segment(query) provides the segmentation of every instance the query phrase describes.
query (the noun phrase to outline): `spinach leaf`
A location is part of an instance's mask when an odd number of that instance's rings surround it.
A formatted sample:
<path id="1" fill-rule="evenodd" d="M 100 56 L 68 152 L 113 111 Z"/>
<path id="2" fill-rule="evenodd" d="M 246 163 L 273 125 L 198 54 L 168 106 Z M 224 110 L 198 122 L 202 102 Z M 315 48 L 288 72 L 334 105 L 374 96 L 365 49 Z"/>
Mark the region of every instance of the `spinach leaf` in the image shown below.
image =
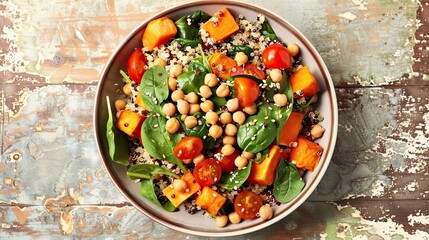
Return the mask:
<path id="1" fill-rule="evenodd" d="M 192 47 L 196 47 L 197 45 L 201 43 L 202 40 L 200 39 L 189 39 L 181 38 L 177 38 L 172 41 L 173 42 L 175 42 L 179 44 L 183 47 L 187 47 L 188 46 Z"/>
<path id="2" fill-rule="evenodd" d="M 226 106 L 227 101 L 224 97 L 220 97 L 216 95 L 216 87 L 213 87 L 212 89 L 211 87 L 212 93 L 211 97 L 209 97 L 209 101 L 210 100 L 213 102 L 214 106 L 214 111 L 221 110 L 219 109 L 223 106 Z"/>
<path id="3" fill-rule="evenodd" d="M 231 190 L 239 188 L 242 184 L 246 181 L 250 174 L 252 165 L 252 161 L 249 161 L 248 165 L 244 168 L 239 170 L 238 168 L 233 171 L 229 173 L 224 173 L 221 178 L 220 181 L 220 186 L 228 190 Z"/>
<path id="4" fill-rule="evenodd" d="M 160 207 L 162 207 L 166 210 L 171 212 L 176 210 L 176 208 L 171 208 L 172 204 L 168 201 L 164 206 L 160 203 L 155 192 L 154 185 L 153 187 L 153 182 L 152 178 L 148 179 L 142 179 L 141 183 L 140 190 L 141 195 L 156 205 Z"/>
<path id="5" fill-rule="evenodd" d="M 194 136 L 199 137 L 203 142 L 205 150 L 206 149 L 214 149 L 216 140 L 212 137 L 208 136 L 209 131 L 209 127 L 206 125 L 206 121 L 203 117 L 201 113 L 202 112 L 199 112 L 193 115 L 198 119 L 198 121 L 202 124 L 199 124 L 192 128 L 187 128 L 183 121 L 180 120 L 182 118 L 179 118 L 179 120 L 183 129 L 184 129 L 186 135 L 189 136 Z"/>
<path id="6" fill-rule="evenodd" d="M 190 62 L 188 69 L 188 71 L 178 76 L 177 81 L 179 85 L 179 89 L 180 87 L 184 93 L 195 92 L 199 92 L 199 88 L 203 85 L 204 85 L 204 76 L 212 70 L 207 69 L 204 63 L 204 57 L 200 56 L 195 58 Z"/>
<path id="7" fill-rule="evenodd" d="M 175 157 L 173 151 L 174 147 L 181 138 L 179 133 L 171 134 L 165 130 L 165 125 L 167 120 L 163 117 L 152 115 L 147 118 L 143 123 L 141 131 L 141 138 L 146 151 L 152 156 L 158 159 L 164 159 L 170 162 L 179 166 L 183 173 L 187 171 L 182 162 Z"/>
<path id="8" fill-rule="evenodd" d="M 274 183 L 273 188 L 274 198 L 281 203 L 285 203 L 290 201 L 296 197 L 302 190 L 305 184 L 298 172 L 298 171 L 295 165 L 291 163 L 287 164 L 285 160 L 282 159 L 279 164 L 276 170 L 276 174 Z"/>
<path id="9" fill-rule="evenodd" d="M 201 10 L 197 10 L 190 16 L 186 15 L 177 20 L 175 24 L 178 30 L 174 42 L 181 44 L 183 48 L 187 46 L 196 47 L 202 41 L 199 35 L 199 23 L 205 22 L 212 17 Z"/>
<path id="10" fill-rule="evenodd" d="M 275 33 L 271 26 L 267 20 L 265 20 L 262 25 L 262 27 L 261 31 L 263 35 L 267 37 L 271 40 L 278 40 L 278 38 Z"/>
<path id="11" fill-rule="evenodd" d="M 272 143 L 276 137 L 277 126 L 273 121 L 272 123 L 270 116 L 260 114 L 254 115 L 247 118 L 243 125 L 240 126 L 237 133 L 237 142 L 240 148 L 248 152 L 256 153 L 261 151 L 268 147 Z"/>
<path id="12" fill-rule="evenodd" d="M 262 151 L 255 154 L 255 159 L 253 160 L 257 163 L 259 163 L 263 162 L 264 159 L 268 156 L 269 152 L 269 148 L 267 148 L 263 150 Z"/>
<path id="13" fill-rule="evenodd" d="M 111 108 L 109 96 L 106 96 L 107 105 L 108 111 L 108 119 L 106 125 L 106 135 L 108 146 L 109 151 L 109 155 L 114 162 L 124 165 L 128 165 L 129 163 L 128 144 L 128 140 L 125 134 L 118 129 L 114 123 L 115 122 Z"/>
<path id="14" fill-rule="evenodd" d="M 229 49 L 228 48 L 227 55 L 231 57 L 235 57 L 235 55 L 239 52 L 243 52 L 247 55 L 249 59 L 252 57 L 251 54 L 253 51 L 254 50 L 250 47 L 245 45 L 232 45 Z"/>
<path id="15" fill-rule="evenodd" d="M 152 164 L 137 164 L 128 169 L 127 174 L 130 179 L 130 180 L 143 179 L 149 179 L 151 176 L 156 175 L 167 175 L 171 176 L 175 178 L 180 178 L 179 176 L 172 172 L 158 165 Z"/>
<path id="16" fill-rule="evenodd" d="M 153 113 L 158 112 L 160 108 L 155 106 L 160 106 L 161 103 L 168 98 L 169 93 L 168 84 L 168 74 L 166 70 L 160 66 L 156 65 L 146 70 L 143 76 L 142 80 L 140 84 L 140 89 L 139 91 L 142 97 L 144 103 L 148 110 Z"/>
<path id="17" fill-rule="evenodd" d="M 203 49 L 202 48 L 201 44 L 198 45 L 198 46 L 202 60 L 202 62 L 204 66 L 208 71 L 208 73 L 212 73 L 212 69 L 208 60 L 205 54 Z"/>

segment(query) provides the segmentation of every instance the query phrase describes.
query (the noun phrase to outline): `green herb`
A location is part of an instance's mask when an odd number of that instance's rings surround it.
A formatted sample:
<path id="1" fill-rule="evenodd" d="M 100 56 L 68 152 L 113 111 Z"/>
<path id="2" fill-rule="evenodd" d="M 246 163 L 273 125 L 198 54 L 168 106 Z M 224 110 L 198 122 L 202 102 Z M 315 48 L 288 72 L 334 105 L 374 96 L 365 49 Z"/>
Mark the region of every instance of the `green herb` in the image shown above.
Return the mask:
<path id="1" fill-rule="evenodd" d="M 244 45 L 233 45 L 228 49 L 227 54 L 227 55 L 231 57 L 235 57 L 236 54 L 240 52 L 244 52 L 248 57 L 250 59 L 252 57 L 251 54 L 253 51 L 251 47 Z"/>
<path id="2" fill-rule="evenodd" d="M 247 118 L 243 125 L 240 126 L 237 133 L 237 142 L 240 148 L 248 152 L 256 153 L 261 151 L 268 147 L 272 143 L 276 137 L 277 125 L 273 122 L 272 122 L 270 117 L 266 115 L 259 114 Z"/>
<path id="3" fill-rule="evenodd" d="M 130 179 L 130 180 L 143 179 L 148 179 L 152 176 L 157 175 L 168 175 L 178 179 L 179 178 L 181 178 L 176 174 L 158 165 L 152 164 L 137 164 L 128 169 L 127 174 Z"/>
<path id="4" fill-rule="evenodd" d="M 106 135 L 108 146 L 109 151 L 109 155 L 114 162 L 124 165 L 128 165 L 129 161 L 128 146 L 128 140 L 125 134 L 118 129 L 114 123 L 114 119 L 113 114 L 111 109 L 109 96 L 106 96 L 107 105 L 108 111 L 108 119 L 106 123 Z"/>
<path id="5" fill-rule="evenodd" d="M 126 83 L 132 83 L 132 81 L 128 75 L 127 76 L 127 72 L 126 74 L 123 70 L 120 70 L 120 73 L 124 79 Z"/>
<path id="6" fill-rule="evenodd" d="M 228 190 L 236 189 L 238 188 L 246 181 L 250 174 L 252 165 L 252 161 L 249 161 L 248 165 L 244 168 L 239 170 L 238 168 L 233 171 L 229 173 L 224 173 L 221 178 L 220 182 L 220 186 Z"/>
<path id="7" fill-rule="evenodd" d="M 173 151 L 174 147 L 181 138 L 180 133 L 171 134 L 166 131 L 165 125 L 167 120 L 163 117 L 152 115 L 147 118 L 143 123 L 141 131 L 141 138 L 146 151 L 152 156 L 158 159 L 164 159 L 170 162 L 179 166 L 183 173 L 187 171 L 180 160 L 175 157 Z"/>
<path id="8" fill-rule="evenodd" d="M 211 16 L 200 10 L 196 10 L 191 16 L 186 15 L 177 20 L 175 24 L 178 30 L 175 39 L 172 41 L 178 43 L 184 47 L 188 46 L 195 47 L 202 41 L 199 35 L 199 24 L 207 21 Z"/>
<path id="9" fill-rule="evenodd" d="M 140 93 L 142 97 L 143 101 L 145 105 L 151 113 L 159 112 L 161 108 L 159 107 L 163 101 L 167 99 L 169 94 L 168 83 L 168 74 L 166 70 L 160 66 L 156 65 L 146 70 L 143 76 L 142 80 L 140 84 Z"/>
<path id="10" fill-rule="evenodd" d="M 287 164 L 285 160 L 282 159 L 279 164 L 276 170 L 276 175 L 273 187 L 274 198 L 281 203 L 285 203 L 290 201 L 296 197 L 302 190 L 305 184 L 300 175 L 295 165 L 291 163 Z"/>
<path id="11" fill-rule="evenodd" d="M 155 192 L 155 190 L 153 184 L 153 179 L 151 178 L 149 179 L 142 179 L 141 182 L 140 191 L 141 195 L 156 205 L 160 207 L 162 207 L 166 210 L 172 212 L 176 210 L 176 208 L 172 208 L 172 206 L 171 202 L 168 201 L 163 205 L 160 203 Z"/>
<path id="12" fill-rule="evenodd" d="M 278 38 L 271 26 L 267 20 L 265 20 L 262 25 L 262 27 L 261 31 L 263 35 L 267 37 L 271 40 L 278 40 Z"/>
<path id="13" fill-rule="evenodd" d="M 179 85 L 179 87 L 184 93 L 195 92 L 199 92 L 199 88 L 203 85 L 204 85 L 204 76 L 212 70 L 207 68 L 204 62 L 204 58 L 203 56 L 199 56 L 199 57 L 194 58 L 190 63 L 188 67 L 188 71 L 178 76 L 177 81 Z"/>
<path id="14" fill-rule="evenodd" d="M 196 125 L 195 127 L 191 128 L 186 127 L 186 126 L 183 121 L 179 120 L 183 129 L 184 129 L 186 135 L 189 136 L 194 136 L 199 137 L 203 142 L 205 150 L 206 149 L 214 149 L 216 140 L 212 137 L 208 136 L 209 131 L 209 127 L 207 126 L 206 121 L 203 117 L 201 113 L 202 112 L 199 112 L 195 114 L 194 115 L 201 124 Z M 181 119 L 180 116 L 179 119 Z"/>

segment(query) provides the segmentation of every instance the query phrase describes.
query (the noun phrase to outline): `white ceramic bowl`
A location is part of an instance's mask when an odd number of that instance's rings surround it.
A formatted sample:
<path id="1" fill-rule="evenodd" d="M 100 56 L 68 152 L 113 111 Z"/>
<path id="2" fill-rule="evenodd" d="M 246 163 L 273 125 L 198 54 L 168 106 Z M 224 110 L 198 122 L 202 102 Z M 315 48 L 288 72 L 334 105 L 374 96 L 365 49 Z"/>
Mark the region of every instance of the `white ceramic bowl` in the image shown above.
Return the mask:
<path id="1" fill-rule="evenodd" d="M 294 27 L 279 16 L 265 9 L 245 3 L 233 1 L 195 1 L 171 8 L 161 12 L 142 22 L 140 26 L 133 31 L 129 35 L 113 54 L 109 60 L 102 74 L 97 91 L 94 118 L 95 134 L 98 147 L 103 163 L 113 182 L 129 202 L 150 218 L 170 228 L 189 234 L 214 237 L 239 235 L 249 233 L 266 227 L 280 220 L 292 212 L 306 200 L 315 189 L 322 178 L 329 164 L 333 152 L 336 139 L 338 122 L 336 97 L 332 81 L 323 60 L 315 49 L 303 35 Z M 109 158 L 105 131 L 107 116 L 106 95 L 110 96 L 111 104 L 119 97 L 116 91 L 115 83 L 121 84 L 121 76 L 118 71 L 126 68 L 126 63 L 129 56 L 135 48 L 141 47 L 141 37 L 146 25 L 153 19 L 163 16 L 167 16 L 175 20 L 186 14 L 190 14 L 197 10 L 202 10 L 210 14 L 222 9 L 223 7 L 227 7 L 235 17 L 241 14 L 253 22 L 258 14 L 264 14 L 281 41 L 288 43 L 292 42 L 297 43 L 300 48 L 303 59 L 303 64 L 308 66 L 320 85 L 321 90 L 317 108 L 325 118 L 322 124 L 326 130 L 323 137 L 317 141 L 325 150 L 316 169 L 312 172 L 307 172 L 304 177 L 306 185 L 301 193 L 290 202 L 274 208 L 274 217 L 268 221 L 263 221 L 259 219 L 243 221 L 239 224 L 230 224 L 223 228 L 216 227 L 214 221 L 198 213 L 190 216 L 185 210 L 171 213 L 153 204 L 140 195 L 139 184 L 129 180 L 126 174 L 126 167 L 115 163 Z"/>

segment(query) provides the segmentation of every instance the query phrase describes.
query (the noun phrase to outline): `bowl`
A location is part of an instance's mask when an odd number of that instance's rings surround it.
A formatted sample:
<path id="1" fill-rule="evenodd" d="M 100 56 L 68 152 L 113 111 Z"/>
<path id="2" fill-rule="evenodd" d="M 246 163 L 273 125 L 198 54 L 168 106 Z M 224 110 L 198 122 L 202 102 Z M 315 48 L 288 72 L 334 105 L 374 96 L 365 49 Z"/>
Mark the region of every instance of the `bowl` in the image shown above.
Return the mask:
<path id="1" fill-rule="evenodd" d="M 328 70 L 319 54 L 307 39 L 294 27 L 279 16 L 265 9 L 246 3 L 235 1 L 195 1 L 167 9 L 145 20 L 126 37 L 110 58 L 107 63 L 101 77 L 95 99 L 94 120 L 96 142 L 103 163 L 113 182 L 126 199 L 139 210 L 151 219 L 172 229 L 185 233 L 194 235 L 218 237 L 239 235 L 249 233 L 266 227 L 280 220 L 292 212 L 304 202 L 312 193 L 322 178 L 329 164 L 335 145 L 338 121 L 335 91 Z M 202 10 L 210 14 L 220 10 L 226 6 L 234 16 L 241 14 L 251 21 L 255 20 L 258 14 L 264 14 L 282 42 L 296 42 L 300 48 L 303 59 L 303 64 L 308 66 L 320 85 L 319 101 L 316 107 L 324 117 L 324 121 L 321 123 L 326 130 L 323 137 L 317 141 L 325 150 L 314 172 L 307 172 L 303 177 L 306 184 L 301 193 L 290 202 L 274 207 L 274 215 L 271 220 L 263 221 L 259 219 L 243 221 L 239 224 L 230 224 L 223 228 L 216 227 L 214 221 L 201 214 L 190 215 L 184 210 L 172 213 L 165 210 L 153 204 L 140 195 L 138 184 L 128 179 L 126 172 L 126 167 L 115 163 L 109 157 L 106 136 L 107 107 L 106 96 L 110 96 L 111 104 L 120 96 L 115 92 L 117 84 L 122 84 L 122 78 L 119 71 L 126 68 L 126 60 L 135 48 L 141 47 L 141 37 L 146 25 L 152 20 L 163 16 L 167 16 L 175 20 L 184 15 L 190 14 L 197 10 Z"/>

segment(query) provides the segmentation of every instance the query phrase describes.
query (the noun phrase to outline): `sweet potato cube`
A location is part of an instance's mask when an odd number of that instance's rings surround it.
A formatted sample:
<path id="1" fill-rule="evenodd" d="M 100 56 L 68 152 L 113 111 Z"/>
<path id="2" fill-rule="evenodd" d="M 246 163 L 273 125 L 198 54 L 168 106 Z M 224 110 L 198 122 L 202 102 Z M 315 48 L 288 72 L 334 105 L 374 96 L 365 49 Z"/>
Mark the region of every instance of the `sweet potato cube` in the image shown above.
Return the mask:
<path id="1" fill-rule="evenodd" d="M 254 163 L 252 167 L 251 172 L 247 180 L 248 182 L 261 185 L 269 185 L 273 184 L 275 176 L 276 169 L 278 164 L 279 164 L 280 158 L 280 147 L 276 145 L 272 145 L 269 150 L 268 156 L 260 163 Z"/>
<path id="2" fill-rule="evenodd" d="M 116 122 L 117 127 L 131 137 L 138 138 L 140 138 L 141 132 L 141 127 L 143 123 L 143 122 L 146 118 L 146 116 L 140 114 L 129 110 L 121 110 L 120 113 Z"/>
<path id="3" fill-rule="evenodd" d="M 185 181 L 187 185 L 188 190 L 184 192 L 180 192 L 174 189 L 172 184 L 167 187 L 163 189 L 163 193 L 170 201 L 176 208 L 187 199 L 197 192 L 197 191 L 201 189 L 201 187 L 195 180 L 192 173 L 191 172 L 187 172 L 186 174 L 181 177 L 181 179 Z"/>
<path id="4" fill-rule="evenodd" d="M 174 37 L 177 32 L 176 26 L 172 20 L 167 17 L 160 17 L 162 18 L 155 19 L 149 22 L 143 34 L 142 38 L 143 46 L 148 48 L 148 50 L 152 52 L 154 48 L 166 44 L 170 39 Z"/>
<path id="5" fill-rule="evenodd" d="M 307 66 L 305 66 L 293 73 L 289 80 L 293 92 L 295 93 L 299 91 L 303 92 L 305 98 L 312 96 L 320 91 L 319 85 Z"/>
<path id="6" fill-rule="evenodd" d="M 196 205 L 203 209 L 204 209 L 210 214 L 213 216 L 216 216 L 218 212 L 223 206 L 226 201 L 226 198 L 214 190 L 209 187 L 205 186 L 204 186 L 202 191 L 200 195 L 196 198 Z"/>
<path id="7" fill-rule="evenodd" d="M 296 147 L 292 148 L 289 157 L 290 161 L 295 163 L 298 168 L 302 168 L 311 171 L 313 171 L 317 165 L 321 157 L 323 150 L 321 146 L 316 143 L 309 140 L 304 137 L 298 137 L 297 140 L 298 145 Z"/>
<path id="8" fill-rule="evenodd" d="M 146 106 L 143 101 L 141 94 L 139 94 L 141 93 L 137 94 L 137 96 L 135 100 L 135 103 L 140 107 L 145 110 L 148 110 Z"/>
<path id="9" fill-rule="evenodd" d="M 237 62 L 233 59 L 219 52 L 215 52 L 208 60 L 214 74 L 215 74 L 219 77 L 225 80 L 229 77 L 230 77 L 230 71 L 235 67 L 237 67 Z"/>
<path id="10" fill-rule="evenodd" d="M 209 37 L 215 40 L 215 43 L 222 41 L 233 34 L 239 30 L 239 27 L 234 18 L 227 8 L 225 8 L 220 11 L 214 14 L 212 18 L 202 25 L 201 28 L 205 30 L 209 35 Z"/>
<path id="11" fill-rule="evenodd" d="M 298 112 L 291 112 L 291 113 L 288 119 L 282 129 L 282 130 L 278 144 L 281 145 L 285 146 L 289 146 L 291 142 L 295 142 L 297 138 L 302 126 L 302 122 L 305 116 L 305 115 Z"/>

